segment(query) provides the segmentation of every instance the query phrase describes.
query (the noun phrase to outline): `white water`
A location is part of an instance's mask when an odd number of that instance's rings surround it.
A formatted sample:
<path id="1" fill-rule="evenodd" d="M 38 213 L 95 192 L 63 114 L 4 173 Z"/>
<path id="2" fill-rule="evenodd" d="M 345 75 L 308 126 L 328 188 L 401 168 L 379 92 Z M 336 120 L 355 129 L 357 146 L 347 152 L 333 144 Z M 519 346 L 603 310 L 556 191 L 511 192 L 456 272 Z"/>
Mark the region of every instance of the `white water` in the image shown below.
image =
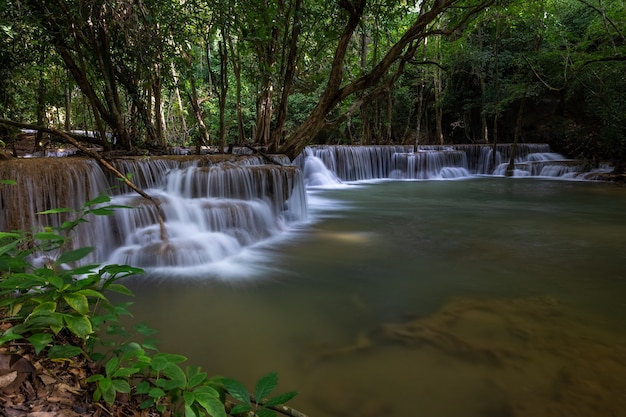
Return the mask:
<path id="1" fill-rule="evenodd" d="M 492 146 L 459 145 L 433 146 L 422 146 L 415 151 L 412 146 L 318 146 L 309 148 L 294 162 L 304 171 L 305 183 L 320 185 L 335 186 L 340 182 L 350 182 L 377 179 L 416 180 L 455 179 L 479 176 L 504 176 L 508 167 L 512 147 L 509 143 L 496 146 L 495 154 Z M 514 177 L 533 177 L 569 179 L 584 179 L 588 173 L 581 162 L 569 159 L 557 153 L 551 152 L 548 146 L 543 144 L 519 144 L 515 160 Z M 603 166 L 593 172 L 609 172 L 611 167 Z"/>
<path id="2" fill-rule="evenodd" d="M 196 278 L 228 278 L 257 276 L 257 271 L 272 267 L 262 254 L 263 247 L 286 237 L 293 227 L 307 222 L 307 190 L 342 188 L 359 181 L 402 180 L 455 180 L 490 175 L 504 175 L 511 152 L 511 145 L 499 145 L 496 149 L 494 168 L 493 147 L 465 145 L 450 146 L 424 146 L 417 149 L 405 146 L 327 146 L 309 147 L 294 163 L 300 170 L 266 165 L 262 159 L 251 156 L 241 157 L 237 162 L 208 163 L 202 159 L 176 158 L 123 159 L 116 162 L 119 170 L 130 176 L 135 183 L 160 202 L 168 243 L 163 242 L 154 206 L 124 187 L 110 189 L 113 179 L 93 162 L 81 160 L 48 160 L 49 170 L 42 184 L 29 184 L 28 167 L 16 168 L 16 172 L 2 175 L 7 179 L 15 178 L 28 195 L 0 195 L 0 207 L 34 223 L 15 226 L 24 229 L 51 221 L 60 224 L 64 219 L 60 216 L 42 218 L 34 213 L 48 209 L 62 207 L 78 208 L 82 203 L 102 193 L 113 194 L 112 204 L 134 207 L 115 211 L 112 216 L 90 218 L 88 224 L 79 227 L 75 236 L 75 246 L 92 246 L 97 249 L 88 261 L 127 264 L 146 269 L 153 276 L 184 276 Z M 515 169 L 515 177 L 583 178 L 582 165 L 550 151 L 546 145 L 526 144 L 518 147 Z M 0 216 L 0 226 L 7 228 L 6 216 Z M 18 201 L 15 208 L 6 202 L 11 199 Z"/>

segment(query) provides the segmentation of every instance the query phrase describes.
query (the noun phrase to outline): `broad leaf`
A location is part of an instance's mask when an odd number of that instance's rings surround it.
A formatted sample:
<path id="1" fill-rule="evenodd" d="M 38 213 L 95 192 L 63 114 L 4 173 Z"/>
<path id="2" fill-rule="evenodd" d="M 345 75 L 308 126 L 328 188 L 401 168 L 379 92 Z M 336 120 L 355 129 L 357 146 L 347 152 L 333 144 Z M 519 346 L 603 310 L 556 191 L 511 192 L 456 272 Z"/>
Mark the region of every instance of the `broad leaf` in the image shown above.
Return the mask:
<path id="1" fill-rule="evenodd" d="M 224 404 L 220 401 L 218 397 L 205 393 L 200 393 L 196 392 L 195 397 L 196 401 L 213 417 L 228 417 L 224 408 Z"/>
<path id="2" fill-rule="evenodd" d="M 95 290 L 89 289 L 83 289 L 79 291 L 76 293 L 87 297 L 92 297 L 97 298 L 103 300 L 107 300 L 106 296 L 105 296 L 100 292 Z"/>
<path id="3" fill-rule="evenodd" d="M 115 378 L 125 378 L 129 376 L 133 375 L 139 372 L 141 370 L 138 368 L 121 368 L 114 372 L 112 376 Z"/>
<path id="4" fill-rule="evenodd" d="M 80 314 L 85 316 L 89 310 L 89 305 L 87 297 L 85 295 L 78 293 L 65 293 L 63 296 L 64 299 L 70 307 Z"/>
<path id="5" fill-rule="evenodd" d="M 238 403 L 240 404 L 236 404 L 230 411 L 230 415 L 234 415 L 247 412 L 251 410 L 252 410 L 252 406 L 248 404 Z"/>
<path id="6" fill-rule="evenodd" d="M 266 409 L 267 408 L 262 408 L 256 411 L 256 416 L 259 417 L 277 417 L 277 413 L 272 410 Z"/>
<path id="7" fill-rule="evenodd" d="M 197 413 L 194 410 L 192 406 L 193 402 L 190 403 L 185 400 L 184 407 L 185 413 L 185 417 L 198 417 Z"/>
<path id="8" fill-rule="evenodd" d="M 150 383 L 147 381 L 141 381 L 135 388 L 136 395 L 137 394 L 147 394 L 150 390 Z"/>
<path id="9" fill-rule="evenodd" d="M 130 289 L 129 289 L 125 286 L 121 284 L 117 284 L 113 283 L 106 286 L 105 285 L 105 289 L 125 295 L 134 297 L 134 295 Z"/>
<path id="10" fill-rule="evenodd" d="M 119 369 L 119 360 L 117 356 L 112 356 L 107 362 L 105 366 L 105 374 L 108 376 L 112 376 L 112 375 L 115 371 Z"/>
<path id="11" fill-rule="evenodd" d="M 87 316 L 64 315 L 64 320 L 68 329 L 73 333 L 84 340 L 88 335 L 93 333 L 92 325 L 90 321 Z"/>
<path id="12" fill-rule="evenodd" d="M 35 333 L 27 339 L 32 344 L 35 349 L 35 353 L 38 354 L 53 341 L 52 335 L 48 333 Z"/>
<path id="13" fill-rule="evenodd" d="M 223 382 L 225 388 L 232 397 L 236 399 L 249 405 L 251 405 L 250 395 L 248 391 L 244 385 L 240 382 L 236 380 L 229 378 L 224 378 L 222 382 Z"/>
<path id="14" fill-rule="evenodd" d="M 95 248 L 91 247 L 85 247 L 66 252 L 61 255 L 56 261 L 57 264 L 63 264 L 76 261 L 82 259 L 89 254 L 94 251 Z"/>
<path id="15" fill-rule="evenodd" d="M 34 309 L 32 315 L 31 313 L 31 317 L 43 314 L 49 314 L 55 312 L 57 307 L 57 303 L 53 301 L 48 301 L 40 304 Z"/>
<path id="16" fill-rule="evenodd" d="M 83 204 L 83 207 L 87 207 L 98 204 L 109 202 L 111 199 L 110 197 L 104 194 L 102 194 Z"/>
<path id="17" fill-rule="evenodd" d="M 264 399 L 277 387 L 278 383 L 278 376 L 276 372 L 271 372 L 261 378 L 257 383 L 255 389 L 255 395 L 258 402 Z"/>
<path id="18" fill-rule="evenodd" d="M 113 379 L 112 382 L 113 388 L 118 392 L 124 393 L 128 393 L 132 390 L 128 382 L 124 380 L 120 379 Z"/>
<path id="19" fill-rule="evenodd" d="M 293 391 L 283 393 L 275 396 L 271 398 L 266 402 L 262 405 L 269 407 L 284 404 L 292 399 L 296 396 L 297 396 L 297 392 Z"/>
<path id="20" fill-rule="evenodd" d="M 82 354 L 83 350 L 77 346 L 67 345 L 55 345 L 50 348 L 47 354 L 50 359 L 68 359 Z"/>
<path id="21" fill-rule="evenodd" d="M 14 242 L 9 243 L 1 247 L 0 248 L 0 256 L 14 249 L 15 249 L 19 242 L 18 241 L 14 241 Z"/>
<path id="22" fill-rule="evenodd" d="M 202 383 L 206 380 L 207 376 L 207 372 L 200 372 L 189 376 L 188 387 L 192 388 Z"/>

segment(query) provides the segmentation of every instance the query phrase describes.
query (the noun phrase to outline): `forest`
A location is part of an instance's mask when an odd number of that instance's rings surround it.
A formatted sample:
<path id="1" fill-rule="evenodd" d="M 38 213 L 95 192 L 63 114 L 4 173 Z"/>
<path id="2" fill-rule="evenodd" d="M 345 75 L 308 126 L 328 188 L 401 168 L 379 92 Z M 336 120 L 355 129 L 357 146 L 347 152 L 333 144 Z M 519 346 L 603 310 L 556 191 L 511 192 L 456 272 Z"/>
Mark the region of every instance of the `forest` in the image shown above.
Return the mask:
<path id="1" fill-rule="evenodd" d="M 622 172 L 626 155 L 626 12 L 623 0 L 339 0 L 330 2 L 315 0 L 4 0 L 0 1 L 0 120 L 60 129 L 109 150 L 139 153 L 183 147 L 223 152 L 235 146 L 253 145 L 294 159 L 308 144 L 414 144 L 544 142 L 566 155 L 594 162 L 610 161 Z M 4 122 L 0 144 L 10 152 L 17 133 Z"/>

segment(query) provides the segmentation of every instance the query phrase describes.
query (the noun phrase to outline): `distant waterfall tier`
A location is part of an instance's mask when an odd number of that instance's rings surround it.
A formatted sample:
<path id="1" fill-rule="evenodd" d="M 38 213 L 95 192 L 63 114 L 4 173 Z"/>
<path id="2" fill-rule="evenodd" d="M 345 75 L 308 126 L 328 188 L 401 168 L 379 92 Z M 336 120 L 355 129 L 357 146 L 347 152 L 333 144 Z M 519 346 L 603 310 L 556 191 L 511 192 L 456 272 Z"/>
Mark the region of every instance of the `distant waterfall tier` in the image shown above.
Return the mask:
<path id="1" fill-rule="evenodd" d="M 90 216 L 87 223 L 79 226 L 72 238 L 75 247 L 91 246 L 97 248 L 89 261 L 125 264 L 147 268 L 174 268 L 197 267 L 221 261 L 240 252 L 245 248 L 284 232 L 292 223 L 305 221 L 307 214 L 306 194 L 300 169 L 292 165 L 266 164 L 262 159 L 252 156 L 206 156 L 198 157 L 127 158 L 113 161 L 115 167 L 160 203 L 168 239 L 168 244 L 162 243 L 155 205 L 135 193 L 92 160 L 77 158 L 41 159 L 18 159 L 0 163 L 0 178 L 16 181 L 16 185 L 0 185 L 0 230 L 36 230 L 46 226 L 57 226 L 70 217 L 65 213 L 42 215 L 36 213 L 55 208 L 78 209 L 86 202 L 102 194 L 112 195 L 112 204 L 133 207 L 126 209 L 117 209 L 112 216 Z"/>
<path id="2" fill-rule="evenodd" d="M 398 146 L 394 145 L 378 146 L 310 146 L 293 162 L 304 171 L 307 185 L 320 185 L 324 181 L 357 181 L 373 179 L 442 179 L 461 178 L 476 175 L 504 175 L 509 164 L 514 147 L 511 143 L 496 145 L 460 145 Z M 582 162 L 568 159 L 561 155 L 551 152 L 548 144 L 518 144 L 515 149 L 514 168 L 514 176 L 536 176 L 570 178 L 576 178 L 586 174 Z M 609 167 L 600 167 L 600 171 L 607 171 Z M 322 175 L 320 167 L 329 171 Z"/>

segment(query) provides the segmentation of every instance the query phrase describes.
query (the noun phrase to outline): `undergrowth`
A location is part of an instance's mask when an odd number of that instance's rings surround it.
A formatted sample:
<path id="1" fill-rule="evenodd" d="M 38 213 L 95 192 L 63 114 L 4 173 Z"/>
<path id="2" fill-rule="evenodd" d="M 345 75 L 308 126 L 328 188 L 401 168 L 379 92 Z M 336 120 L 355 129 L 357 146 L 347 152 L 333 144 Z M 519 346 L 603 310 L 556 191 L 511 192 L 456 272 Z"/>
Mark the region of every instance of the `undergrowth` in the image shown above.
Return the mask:
<path id="1" fill-rule="evenodd" d="M 72 231 L 90 215 L 110 215 L 115 209 L 127 209 L 123 206 L 112 205 L 108 196 L 102 195 L 84 204 L 81 209 L 74 211 L 64 208 L 53 209 L 38 214 L 66 213 L 73 219 L 37 232 L 23 231 L 0 232 L 0 346 L 10 346 L 16 342 L 29 344 L 36 355 L 42 355 L 54 360 L 69 360 L 81 356 L 98 365 L 85 381 L 93 392 L 93 400 L 112 405 L 120 394 L 131 395 L 142 408 L 191 417 L 200 416 L 225 417 L 231 415 L 270 417 L 289 408 L 282 405 L 296 396 L 295 392 L 274 395 L 278 382 L 278 374 L 271 372 L 259 379 L 252 395 L 240 381 L 220 376 L 210 376 L 198 366 L 183 366 L 187 359 L 182 355 L 160 352 L 151 336 L 155 331 L 145 324 L 137 325 L 130 332 L 121 322 L 121 317 L 130 313 L 131 302 L 113 303 L 109 297 L 113 292 L 133 297 L 132 293 L 120 280 L 144 273 L 141 269 L 126 265 L 83 264 L 82 262 L 95 248 L 89 247 L 74 249 L 70 244 Z M 14 185 L 12 181 L 1 181 L 4 187 Z"/>

